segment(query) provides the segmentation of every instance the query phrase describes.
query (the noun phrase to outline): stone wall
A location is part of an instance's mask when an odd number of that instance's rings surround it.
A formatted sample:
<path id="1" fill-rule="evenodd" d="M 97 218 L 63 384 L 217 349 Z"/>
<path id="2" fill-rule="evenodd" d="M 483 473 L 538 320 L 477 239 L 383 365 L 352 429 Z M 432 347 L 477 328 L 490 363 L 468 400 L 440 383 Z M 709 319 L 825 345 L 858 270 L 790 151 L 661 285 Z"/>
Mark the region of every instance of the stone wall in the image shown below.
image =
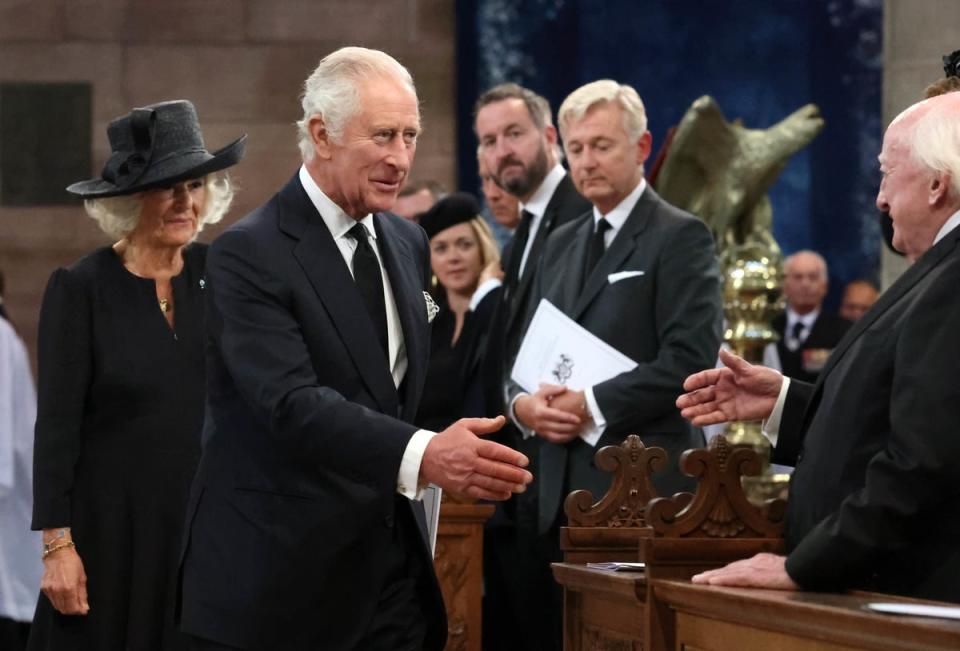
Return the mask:
<path id="1" fill-rule="evenodd" d="M 293 123 L 300 117 L 299 95 L 302 83 L 322 56 L 343 45 L 359 45 L 386 50 L 409 68 L 418 86 L 425 131 L 418 150 L 413 178 L 430 178 L 455 187 L 455 97 L 454 2 L 443 0 L 0 0 L 0 81 L 60 82 L 86 81 L 92 84 L 93 177 L 97 175 L 109 153 L 105 132 L 108 121 L 133 107 L 167 99 L 186 98 L 196 103 L 208 148 L 223 146 L 242 133 L 249 134 L 246 159 L 233 170 L 240 189 L 236 205 L 223 224 L 204 232 L 201 239 L 208 241 L 226 225 L 271 196 L 294 172 L 299 163 Z M 15 208 L 0 206 L 0 266 L 7 278 L 6 304 L 13 322 L 33 352 L 42 291 L 52 270 L 108 242 L 78 205 L 74 206 Z"/>

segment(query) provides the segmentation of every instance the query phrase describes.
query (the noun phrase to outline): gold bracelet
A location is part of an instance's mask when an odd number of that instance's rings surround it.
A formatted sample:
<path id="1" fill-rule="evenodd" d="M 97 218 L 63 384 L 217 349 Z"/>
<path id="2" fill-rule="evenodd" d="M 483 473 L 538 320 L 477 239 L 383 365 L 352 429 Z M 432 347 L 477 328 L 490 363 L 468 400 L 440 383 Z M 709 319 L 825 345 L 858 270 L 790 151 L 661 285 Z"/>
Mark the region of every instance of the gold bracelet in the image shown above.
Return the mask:
<path id="1" fill-rule="evenodd" d="M 76 547 L 74 541 L 67 541 L 44 549 L 42 553 L 42 560 L 44 560 L 50 555 L 54 553 L 63 549 Z"/>

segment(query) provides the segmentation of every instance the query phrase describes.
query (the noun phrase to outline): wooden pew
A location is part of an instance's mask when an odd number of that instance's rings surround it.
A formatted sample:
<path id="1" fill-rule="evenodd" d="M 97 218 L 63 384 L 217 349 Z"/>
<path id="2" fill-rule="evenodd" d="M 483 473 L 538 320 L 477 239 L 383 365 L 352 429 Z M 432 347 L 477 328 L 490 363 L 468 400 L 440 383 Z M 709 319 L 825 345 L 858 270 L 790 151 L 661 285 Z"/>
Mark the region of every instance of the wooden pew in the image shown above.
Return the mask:
<path id="1" fill-rule="evenodd" d="M 680 467 L 686 474 L 699 479 L 696 492 L 667 497 L 657 497 L 650 476 L 667 461 L 663 449 L 645 448 L 639 438 L 631 435 L 621 446 L 604 448 L 596 454 L 597 466 L 615 473 L 610 489 L 597 503 L 587 491 L 571 492 L 564 505 L 569 525 L 560 531 L 565 563 L 553 565 L 554 577 L 564 588 L 564 637 L 566 649 L 674 649 L 672 630 L 663 623 L 671 620 L 671 612 L 656 600 L 652 584 L 659 579 L 687 579 L 696 573 L 765 551 L 774 553 L 783 551 L 782 533 L 785 502 L 774 499 L 758 507 L 747 501 L 741 486 L 741 476 L 759 474 L 762 462 L 751 449 L 731 447 L 723 437 L 715 438 L 708 449 L 689 450 L 681 456 Z M 587 568 L 585 562 L 640 561 L 646 564 L 645 572 L 625 574 Z"/>
<path id="2" fill-rule="evenodd" d="M 445 492 L 441 506 L 434 566 L 444 599 L 448 621 L 448 640 L 444 651 L 480 651 L 482 647 L 481 628 L 482 619 L 483 559 L 483 528 L 486 521 L 494 512 L 494 505 L 475 503 Z"/>
<path id="3" fill-rule="evenodd" d="M 668 610 L 670 618 L 665 624 L 674 628 L 675 648 L 690 651 L 739 651 L 751 649 L 786 651 L 849 651 L 853 650 L 886 651 L 943 651 L 960 649 L 960 621 L 877 614 L 863 609 L 870 602 L 930 603 L 882 594 L 862 592 L 831 594 L 701 586 L 684 581 L 659 580 L 652 582 L 656 600 Z"/>

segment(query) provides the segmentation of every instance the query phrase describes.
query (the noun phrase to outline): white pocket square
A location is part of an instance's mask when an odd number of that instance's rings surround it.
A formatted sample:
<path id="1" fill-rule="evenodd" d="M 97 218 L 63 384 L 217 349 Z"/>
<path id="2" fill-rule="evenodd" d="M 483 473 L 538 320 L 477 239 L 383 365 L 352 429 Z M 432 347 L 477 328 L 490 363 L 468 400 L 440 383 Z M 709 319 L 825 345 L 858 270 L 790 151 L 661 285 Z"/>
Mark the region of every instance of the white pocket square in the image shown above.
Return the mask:
<path id="1" fill-rule="evenodd" d="M 611 284 L 618 282 L 625 279 L 644 275 L 646 273 L 643 271 L 621 271 L 608 275 L 608 283 Z"/>
<path id="2" fill-rule="evenodd" d="M 431 323 L 435 318 L 439 312 L 439 308 L 428 291 L 423 291 L 423 295 L 425 299 L 428 323 Z"/>

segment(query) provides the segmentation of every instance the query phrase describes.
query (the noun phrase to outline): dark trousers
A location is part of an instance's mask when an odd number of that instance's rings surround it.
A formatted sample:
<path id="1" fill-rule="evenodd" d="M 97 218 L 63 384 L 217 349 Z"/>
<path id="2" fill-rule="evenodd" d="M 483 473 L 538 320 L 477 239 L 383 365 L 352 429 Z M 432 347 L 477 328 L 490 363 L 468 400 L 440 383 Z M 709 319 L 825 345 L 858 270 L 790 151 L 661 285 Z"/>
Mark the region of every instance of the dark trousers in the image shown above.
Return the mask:
<path id="1" fill-rule="evenodd" d="M 394 545 L 389 547 L 387 562 L 388 570 L 379 597 L 373 620 L 357 648 L 373 651 L 419 651 L 424 648 L 427 629 L 422 597 L 425 591 L 425 571 L 433 571 L 423 566 L 423 562 L 415 547 L 421 534 L 417 524 L 404 502 L 405 498 L 397 496 L 396 516 L 393 528 Z"/>
<path id="2" fill-rule="evenodd" d="M 559 530 L 565 523 L 565 515 L 558 513 L 547 533 L 539 533 L 539 460 L 536 439 L 525 440 L 523 451 L 530 459 L 534 467 L 535 479 L 526 492 L 515 496 L 516 546 L 518 572 L 514 580 L 523 610 L 521 616 L 526 624 L 518 629 L 523 641 L 521 648 L 525 651 L 561 651 L 563 647 L 563 590 L 553 577 L 551 563 L 561 562 L 563 557 L 559 544 Z M 565 480 L 562 494 L 567 494 L 569 490 Z"/>
<path id="3" fill-rule="evenodd" d="M 425 649 L 442 649 L 446 631 L 427 626 L 428 606 L 427 598 L 431 568 L 427 567 L 417 547 L 422 535 L 405 498 L 398 496 L 392 533 L 395 544 L 388 547 L 386 562 L 388 567 L 373 618 L 364 634 L 353 648 L 366 651 L 421 651 Z M 196 637 L 191 637 L 192 651 L 241 651 L 242 647 L 235 647 Z M 319 646 L 315 649 L 303 647 L 296 651 L 320 651 L 325 647 Z M 251 651 L 276 651 L 272 648 Z"/>
<path id="4" fill-rule="evenodd" d="M 21 651 L 26 649 L 27 641 L 29 636 L 30 626 L 30 622 L 21 622 L 2 617 L 0 617 L 0 649 L 7 651 Z"/>

